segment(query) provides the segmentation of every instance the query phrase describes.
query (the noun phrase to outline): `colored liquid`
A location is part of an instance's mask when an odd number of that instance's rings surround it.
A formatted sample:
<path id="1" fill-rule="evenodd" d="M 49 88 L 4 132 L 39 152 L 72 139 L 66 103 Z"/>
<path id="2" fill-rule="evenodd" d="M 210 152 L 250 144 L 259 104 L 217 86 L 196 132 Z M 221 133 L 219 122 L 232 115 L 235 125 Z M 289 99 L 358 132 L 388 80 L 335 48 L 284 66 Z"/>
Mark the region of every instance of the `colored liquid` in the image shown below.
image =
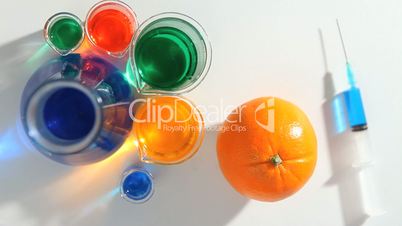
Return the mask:
<path id="1" fill-rule="evenodd" d="M 86 95 L 77 89 L 69 88 L 64 88 L 57 91 L 49 97 L 44 106 L 43 117 L 45 124 L 50 132 L 55 136 L 61 139 L 70 140 L 75 140 L 84 138 L 89 133 L 93 127 L 95 122 L 95 110 L 91 101 Z"/>
<path id="2" fill-rule="evenodd" d="M 193 42 L 186 34 L 178 29 L 171 27 L 161 27 L 152 30 L 143 35 L 138 41 L 135 53 L 135 59 L 141 78 L 149 85 L 155 88 L 170 90 L 181 86 L 182 84 L 191 79 L 197 66 L 197 52 Z"/>
<path id="3" fill-rule="evenodd" d="M 101 11 L 90 17 L 87 23 L 89 36 L 94 43 L 99 47 L 109 52 L 115 53 L 122 52 L 126 50 L 130 44 L 134 33 L 136 29 L 132 18 L 128 17 L 125 13 L 115 9 L 107 9 Z"/>
<path id="4" fill-rule="evenodd" d="M 122 185 L 122 190 L 125 195 L 130 199 L 134 201 L 139 201 L 147 199 L 151 194 L 152 193 L 153 185 L 152 179 L 148 173 L 140 171 L 134 171 L 125 177 L 123 182 Z"/>
<path id="5" fill-rule="evenodd" d="M 83 35 L 83 31 L 81 25 L 75 19 L 69 18 L 63 18 L 56 21 L 48 28 L 48 32 L 49 40 L 56 48 L 60 50 L 67 51 L 74 49 L 79 44 L 82 39 Z"/>
<path id="6" fill-rule="evenodd" d="M 146 162 L 153 162 L 165 164 L 172 164 L 181 162 L 189 158 L 198 150 L 197 143 L 202 135 L 203 123 L 194 108 L 186 102 L 180 99 L 173 97 L 160 97 L 154 98 L 151 105 L 143 104 L 137 110 L 135 117 L 134 127 L 137 135 L 141 158 Z"/>

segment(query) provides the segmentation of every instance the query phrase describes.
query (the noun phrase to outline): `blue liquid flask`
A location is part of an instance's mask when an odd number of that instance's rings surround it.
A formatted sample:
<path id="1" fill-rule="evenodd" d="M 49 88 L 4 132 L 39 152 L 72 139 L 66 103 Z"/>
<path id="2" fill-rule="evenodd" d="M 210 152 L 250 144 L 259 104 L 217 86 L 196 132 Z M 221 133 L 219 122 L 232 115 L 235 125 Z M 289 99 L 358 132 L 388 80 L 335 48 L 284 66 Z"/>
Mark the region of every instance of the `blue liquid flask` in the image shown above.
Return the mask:
<path id="1" fill-rule="evenodd" d="M 46 156 L 58 162 L 71 165 L 78 165 L 92 163 L 105 159 L 116 151 L 126 140 L 132 127 L 132 121 L 129 115 L 129 106 L 134 97 L 133 89 L 125 79 L 123 73 L 111 64 L 100 58 L 93 56 L 82 57 L 78 54 L 72 54 L 67 56 L 55 58 L 42 65 L 32 76 L 28 82 L 23 92 L 21 102 L 21 117 L 25 132 L 35 147 Z"/>

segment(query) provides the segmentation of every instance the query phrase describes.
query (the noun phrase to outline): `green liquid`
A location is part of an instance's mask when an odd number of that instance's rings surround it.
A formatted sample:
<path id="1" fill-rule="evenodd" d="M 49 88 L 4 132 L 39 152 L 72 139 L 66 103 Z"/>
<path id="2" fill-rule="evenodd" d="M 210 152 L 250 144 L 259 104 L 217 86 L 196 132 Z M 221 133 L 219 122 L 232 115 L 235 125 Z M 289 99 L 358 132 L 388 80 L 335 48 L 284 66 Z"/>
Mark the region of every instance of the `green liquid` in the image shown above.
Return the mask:
<path id="1" fill-rule="evenodd" d="M 83 31 L 81 25 L 75 20 L 71 18 L 62 18 L 51 25 L 48 32 L 50 41 L 58 50 L 68 51 L 75 48 L 81 40 L 83 36 Z"/>
<path id="2" fill-rule="evenodd" d="M 197 52 L 193 42 L 186 34 L 178 29 L 171 27 L 161 27 L 152 30 L 143 35 L 136 44 L 135 58 L 139 73 L 144 82 L 153 87 L 166 90 L 170 90 L 179 87 L 192 78 L 193 75 L 197 66 Z"/>

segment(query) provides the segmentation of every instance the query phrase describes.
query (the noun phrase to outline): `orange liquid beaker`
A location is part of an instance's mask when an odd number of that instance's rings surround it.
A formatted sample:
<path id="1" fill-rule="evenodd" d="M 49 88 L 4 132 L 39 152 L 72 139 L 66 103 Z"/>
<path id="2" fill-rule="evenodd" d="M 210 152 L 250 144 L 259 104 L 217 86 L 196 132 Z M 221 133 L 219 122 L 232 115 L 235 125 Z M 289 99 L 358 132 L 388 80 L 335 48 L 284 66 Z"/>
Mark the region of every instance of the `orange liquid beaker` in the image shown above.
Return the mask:
<path id="1" fill-rule="evenodd" d="M 192 157 L 199 149 L 203 140 L 205 132 L 203 119 L 199 110 L 189 101 L 182 98 L 170 96 L 159 96 L 146 99 L 137 109 L 134 120 L 134 130 L 136 135 L 140 158 L 143 161 L 148 163 L 169 164 L 178 164 Z"/>

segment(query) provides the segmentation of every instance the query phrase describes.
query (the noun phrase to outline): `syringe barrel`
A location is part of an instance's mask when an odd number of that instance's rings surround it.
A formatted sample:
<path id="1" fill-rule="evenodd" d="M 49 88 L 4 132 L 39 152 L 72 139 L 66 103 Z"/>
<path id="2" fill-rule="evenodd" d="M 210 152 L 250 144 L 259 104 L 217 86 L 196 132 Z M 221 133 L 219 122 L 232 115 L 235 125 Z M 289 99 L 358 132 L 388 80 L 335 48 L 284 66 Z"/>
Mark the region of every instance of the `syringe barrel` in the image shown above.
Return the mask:
<path id="1" fill-rule="evenodd" d="M 344 92 L 345 101 L 347 109 L 348 116 L 350 127 L 351 127 L 353 131 L 357 131 L 366 130 L 367 128 L 367 124 L 363 103 L 361 96 L 360 89 L 354 86 L 353 85 L 350 89 Z"/>

